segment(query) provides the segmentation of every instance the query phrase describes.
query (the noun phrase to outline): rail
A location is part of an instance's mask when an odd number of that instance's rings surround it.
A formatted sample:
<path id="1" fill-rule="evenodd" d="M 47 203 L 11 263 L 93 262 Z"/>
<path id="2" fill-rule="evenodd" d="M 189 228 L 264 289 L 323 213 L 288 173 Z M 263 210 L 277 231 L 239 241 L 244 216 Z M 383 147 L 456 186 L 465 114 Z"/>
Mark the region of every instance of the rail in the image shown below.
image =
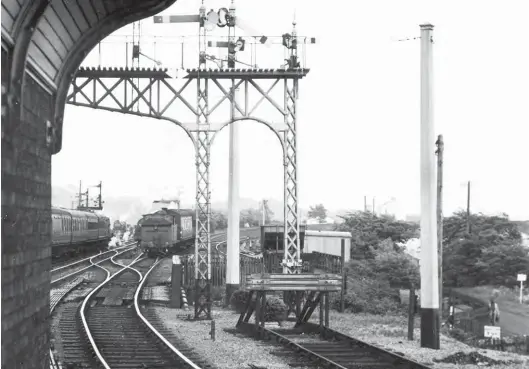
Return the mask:
<path id="1" fill-rule="evenodd" d="M 135 241 L 127 241 L 124 245 L 107 251 L 102 252 L 96 255 L 93 255 L 89 257 L 73 262 L 69 264 L 64 265 L 51 270 L 52 273 L 65 268 L 73 266 L 80 263 L 88 261 L 92 258 L 96 256 L 100 256 L 106 253 L 107 253 L 119 250 L 128 247 L 137 242 Z"/>
<path id="2" fill-rule="evenodd" d="M 315 357 L 323 363 L 331 364 L 334 368 L 343 369 L 347 369 L 347 368 L 335 362 L 308 349 L 297 343 L 296 343 L 284 336 L 279 333 L 263 327 L 257 327 L 258 331 L 262 331 L 263 333 L 267 333 L 271 336 L 274 336 L 279 343 L 285 344 L 291 347 L 294 347 L 296 352 L 305 354 L 310 356 Z"/>
<path id="3" fill-rule="evenodd" d="M 320 333 L 322 339 L 321 343 L 334 344 L 341 341 L 346 342 L 354 347 L 360 348 L 365 355 L 376 361 L 369 363 L 364 363 L 365 367 L 380 366 L 383 362 L 385 367 L 388 365 L 403 367 L 411 369 L 428 369 L 429 367 L 416 361 L 390 351 L 383 349 L 346 335 L 326 327 L 321 327 L 311 323 L 304 323 L 305 329 L 301 329 L 305 334 Z M 239 328 L 245 332 L 257 338 L 266 340 L 275 339 L 275 341 L 292 351 L 292 353 L 307 358 L 313 362 L 303 366 L 310 366 L 316 363 L 321 364 L 322 367 L 342 369 L 347 368 L 331 359 L 333 352 L 329 345 L 319 353 L 311 348 L 305 347 L 305 343 L 297 343 L 280 333 L 262 326 L 255 326 L 250 323 L 242 323 Z M 352 349 L 351 354 L 354 356 L 361 353 Z M 342 352 L 343 348 L 336 347 L 336 352 Z M 341 355 L 341 361 L 345 358 Z"/>
<path id="4" fill-rule="evenodd" d="M 128 252 L 131 248 L 118 252 L 118 250 L 129 247 L 131 245 L 123 246 L 119 248 L 107 251 L 104 253 L 112 252 L 116 254 L 108 258 L 100 261 L 96 263 L 92 263 L 92 259 L 105 253 L 95 255 L 90 257 L 83 260 L 83 262 L 87 260 L 91 262 L 91 265 L 83 270 L 85 270 L 94 266 L 99 266 L 98 264 L 113 258 L 121 254 Z M 62 299 L 67 294 L 74 288 L 78 285 L 78 283 L 72 282 L 69 288 L 65 289 L 62 295 L 56 302 L 51 304 L 50 311 L 50 315 L 57 305 Z M 63 369 L 59 362 L 56 361 L 53 352 L 50 347 L 50 369 Z M 52 283 L 59 281 L 68 277 L 75 274 L 79 273 L 81 271 L 77 271 L 55 281 L 52 281 Z M 70 264 L 73 265 L 80 263 L 78 262 Z M 62 267 L 56 269 L 62 269 Z"/>
<path id="5" fill-rule="evenodd" d="M 111 369 L 101 354 L 90 331 L 85 314 L 86 305 L 93 295 L 101 289 L 104 285 L 128 268 L 124 268 L 117 272 L 112 274 L 106 269 L 96 264 L 94 264 L 107 272 L 107 278 L 100 284 L 91 291 L 84 300 L 80 312 L 81 318 L 83 325 L 83 327 L 98 359 L 105 369 Z M 144 259 L 139 259 L 144 254 L 142 253 L 131 262 L 129 266 L 134 264 Z"/>
<path id="6" fill-rule="evenodd" d="M 102 254 L 95 255 L 89 258 L 90 265 L 84 268 L 75 271 L 71 273 L 61 277 L 55 280 L 52 280 L 51 283 L 52 285 L 65 279 L 80 273 L 95 266 L 99 266 L 99 264 L 121 254 L 129 251 L 135 248 L 136 246 L 137 245 L 133 246 L 127 246 L 127 248 L 121 252 L 118 252 L 116 249 L 110 251 L 112 252 L 116 252 L 116 254 L 112 256 L 94 263 L 92 260 L 93 259 L 102 255 Z"/>
<path id="7" fill-rule="evenodd" d="M 158 332 L 148 321 L 141 313 L 139 308 L 138 299 L 140 293 L 144 283 L 147 279 L 147 277 L 150 273 L 157 265 L 162 259 L 157 261 L 156 261 L 154 265 L 147 271 L 142 279 L 141 278 L 134 297 L 134 303 L 135 309 L 137 314 L 147 327 L 168 347 L 179 357 L 193 369 L 202 369 L 195 364 L 184 355 L 177 349 Z M 141 277 L 141 272 L 137 271 L 140 275 Z"/>

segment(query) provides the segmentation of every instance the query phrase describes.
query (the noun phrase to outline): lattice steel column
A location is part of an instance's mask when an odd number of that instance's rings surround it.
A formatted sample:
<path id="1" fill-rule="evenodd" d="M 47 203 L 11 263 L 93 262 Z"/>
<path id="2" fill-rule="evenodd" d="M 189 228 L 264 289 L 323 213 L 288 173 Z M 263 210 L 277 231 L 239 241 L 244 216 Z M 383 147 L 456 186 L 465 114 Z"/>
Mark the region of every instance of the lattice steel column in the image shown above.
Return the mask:
<path id="1" fill-rule="evenodd" d="M 284 218 L 284 248 L 283 273 L 301 273 L 301 255 L 299 231 L 298 206 L 297 152 L 296 119 L 296 113 L 298 89 L 298 78 L 292 78 L 290 79 L 284 78 L 284 108 L 285 114 L 284 118 L 287 128 L 284 134 L 285 151 L 284 156 L 284 205 L 285 209 Z"/>
<path id="2" fill-rule="evenodd" d="M 209 188 L 210 182 L 209 178 L 210 148 L 211 138 L 208 129 L 208 79 L 199 77 L 197 80 L 197 122 L 199 125 L 199 129 L 196 134 L 196 158 L 197 180 L 196 203 L 196 233 L 195 256 L 195 276 L 196 280 L 195 291 L 195 319 L 199 318 L 205 313 L 205 319 L 211 319 L 211 305 L 210 282 L 211 269 L 210 260 L 210 192 Z"/>

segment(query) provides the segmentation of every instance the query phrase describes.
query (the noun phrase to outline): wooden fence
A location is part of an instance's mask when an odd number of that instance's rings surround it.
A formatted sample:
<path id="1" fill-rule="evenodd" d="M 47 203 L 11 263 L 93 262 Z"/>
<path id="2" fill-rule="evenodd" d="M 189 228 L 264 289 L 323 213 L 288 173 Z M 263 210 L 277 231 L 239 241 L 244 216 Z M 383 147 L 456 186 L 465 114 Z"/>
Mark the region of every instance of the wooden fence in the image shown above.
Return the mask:
<path id="1" fill-rule="evenodd" d="M 210 277 L 211 285 L 215 287 L 224 286 L 226 283 L 226 258 L 218 255 L 215 256 L 211 255 L 211 275 Z M 260 273 L 265 272 L 265 267 L 261 258 L 252 258 L 242 255 L 240 257 L 240 284 L 244 283 L 246 274 Z M 195 262 L 194 255 L 186 255 L 182 257 L 183 281 L 183 286 L 193 286 L 195 282 Z"/>
<path id="2" fill-rule="evenodd" d="M 529 336 L 524 336 L 507 337 L 501 340 L 494 340 L 494 341 L 487 339 L 481 344 L 479 346 L 480 348 L 497 350 L 502 351 L 511 352 L 521 354 L 529 354 Z"/>
<path id="3" fill-rule="evenodd" d="M 484 337 L 484 326 L 490 325 L 489 316 L 488 305 L 480 299 L 451 290 L 447 293 L 452 304 L 462 303 L 472 307 L 472 311 L 462 312 L 455 315 L 454 326 L 466 332 L 471 334 L 477 338 L 476 345 L 481 348 L 513 352 L 521 354 L 529 354 L 529 336 L 514 336 L 502 338 L 501 340 L 492 340 Z"/>
<path id="4" fill-rule="evenodd" d="M 309 264 L 312 269 L 311 271 L 312 273 L 316 269 L 322 270 L 329 273 L 337 274 L 341 274 L 343 267 L 343 261 L 341 256 L 332 255 L 318 252 L 312 252 L 311 254 L 307 254 L 308 257 L 312 258 L 312 260 L 309 260 Z"/>
<path id="5" fill-rule="evenodd" d="M 455 315 L 454 323 L 454 327 L 458 328 L 462 330 L 467 333 L 470 333 L 477 337 L 484 337 L 484 327 L 487 323 L 488 315 L 485 317 L 476 316 L 471 313 L 460 313 Z"/>
<path id="6" fill-rule="evenodd" d="M 243 255 L 240 255 L 240 286 L 244 289 L 245 277 L 248 274 L 263 273 L 281 273 L 282 269 L 281 262 L 283 258 L 283 254 L 273 253 L 268 253 L 260 258 L 254 258 Z M 329 273 L 342 274 L 342 261 L 340 256 L 331 255 L 317 252 L 302 255 L 303 263 L 303 272 L 308 273 L 312 273 L 318 270 Z M 211 255 L 211 285 L 215 287 L 224 286 L 226 283 L 226 257 L 219 255 Z M 188 286 L 193 286 L 195 281 L 195 262 L 194 255 L 184 255 L 181 259 L 183 270 L 183 285 Z"/>

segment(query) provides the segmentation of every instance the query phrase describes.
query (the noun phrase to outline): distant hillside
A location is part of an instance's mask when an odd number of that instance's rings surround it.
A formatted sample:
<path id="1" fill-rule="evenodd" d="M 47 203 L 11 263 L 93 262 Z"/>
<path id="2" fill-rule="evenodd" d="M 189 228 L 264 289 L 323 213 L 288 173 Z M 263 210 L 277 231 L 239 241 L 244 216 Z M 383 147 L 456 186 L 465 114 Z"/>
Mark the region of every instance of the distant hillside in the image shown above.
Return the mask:
<path id="1" fill-rule="evenodd" d="M 268 199 L 268 205 L 270 209 L 274 214 L 273 218 L 277 220 L 283 220 L 283 202 L 273 199 Z M 259 201 L 247 198 L 241 198 L 239 204 L 241 210 L 252 208 L 259 209 L 260 207 Z M 219 202 L 212 202 L 212 209 L 220 211 L 228 211 L 228 201 L 221 201 Z"/>
<path id="2" fill-rule="evenodd" d="M 145 199 L 129 196 L 117 196 L 111 197 L 103 195 L 104 206 L 103 213 L 111 218 L 113 221 L 117 219 L 131 223 L 135 223 L 140 219 L 142 215 L 153 211 L 152 199 Z M 74 186 L 62 187 L 58 186 L 52 186 L 52 205 L 68 208 L 72 208 L 72 200 L 79 189 Z M 283 209 L 283 202 L 275 199 L 268 199 L 268 205 L 274 214 L 273 218 L 278 221 L 283 221 L 284 216 Z M 259 209 L 259 200 L 247 198 L 240 198 L 240 209 L 242 210 L 250 208 Z M 228 200 L 215 202 L 211 204 L 212 209 L 226 213 L 228 209 Z M 348 212 L 347 210 L 339 210 L 337 211 L 328 211 L 328 216 L 334 219 L 338 223 L 342 221 L 337 215 L 342 215 Z M 194 204 L 186 203 L 182 203 L 181 208 L 194 208 Z M 307 217 L 308 209 L 301 208 L 302 218 Z M 73 206 L 77 206 L 76 201 Z"/>

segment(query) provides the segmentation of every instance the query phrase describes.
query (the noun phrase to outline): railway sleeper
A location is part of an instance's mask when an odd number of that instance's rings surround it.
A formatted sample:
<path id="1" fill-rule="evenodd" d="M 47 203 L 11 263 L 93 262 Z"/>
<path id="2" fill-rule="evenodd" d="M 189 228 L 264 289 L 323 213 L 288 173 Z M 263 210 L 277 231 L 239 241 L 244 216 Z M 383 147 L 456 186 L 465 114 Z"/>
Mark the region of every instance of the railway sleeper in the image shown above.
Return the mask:
<path id="1" fill-rule="evenodd" d="M 314 362 L 316 366 L 354 368 L 358 367 L 367 368 L 425 368 L 425 366 L 392 354 L 385 350 L 371 346 L 365 347 L 366 345 L 359 341 L 344 335 L 329 334 L 325 337 L 319 336 L 314 337 L 312 333 L 317 333 L 319 327 L 309 326 L 304 325 L 295 329 L 276 331 L 261 328 L 257 332 L 254 325 L 246 323 L 240 328 L 250 334 L 258 338 L 266 340 L 272 340 L 284 346 L 283 350 L 274 351 L 273 353 L 283 356 L 288 356 L 287 350 L 296 355 L 304 361 Z M 304 338 L 308 338 L 312 342 L 303 342 Z M 308 337 L 303 337 L 302 333 L 308 333 Z M 316 337 L 318 337 L 317 342 L 313 342 Z"/>
<path id="2" fill-rule="evenodd" d="M 143 315 L 156 330 L 167 340 L 177 348 L 180 352 L 197 365 L 204 369 L 214 368 L 215 366 L 203 359 L 194 349 L 190 347 L 181 339 L 176 336 L 162 324 L 154 311 L 144 306 L 140 306 Z M 156 336 L 152 331 L 148 330 L 148 335 Z"/>

